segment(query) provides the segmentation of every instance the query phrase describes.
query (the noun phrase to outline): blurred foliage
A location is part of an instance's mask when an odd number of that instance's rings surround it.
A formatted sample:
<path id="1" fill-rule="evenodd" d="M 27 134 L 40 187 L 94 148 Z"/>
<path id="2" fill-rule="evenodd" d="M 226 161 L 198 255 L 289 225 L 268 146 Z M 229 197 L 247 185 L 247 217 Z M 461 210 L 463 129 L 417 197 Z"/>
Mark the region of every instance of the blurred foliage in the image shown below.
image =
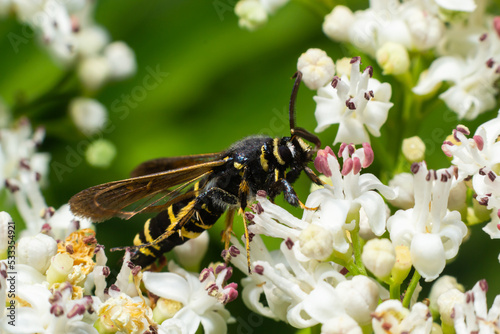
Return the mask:
<path id="1" fill-rule="evenodd" d="M 133 78 L 105 86 L 95 97 L 109 109 L 109 129 L 101 136 L 117 145 L 117 157 L 108 169 L 91 168 L 85 161 L 82 149 L 91 141 L 76 131 L 70 121 L 60 121 L 59 116 L 67 112 L 64 96 L 56 97 L 47 106 L 51 115 L 42 122 L 33 117 L 35 125 L 44 123 L 49 133 L 41 150 L 52 153 L 52 161 L 69 167 L 58 175 L 51 167 L 50 186 L 45 191 L 47 203 L 57 208 L 80 190 L 100 183 L 126 178 L 137 164 L 151 158 L 221 151 L 245 136 L 261 133 L 277 136 L 288 135 L 288 104 L 293 82 L 290 78 L 296 70 L 296 62 L 301 53 L 312 47 L 322 48 L 334 59 L 356 56 L 355 51 L 331 42 L 322 32 L 321 8 L 308 8 L 302 3 L 291 2 L 272 17 L 267 25 L 254 33 L 240 29 L 232 9 L 235 2 L 231 0 L 199 1 L 172 0 L 122 1 L 99 0 L 95 20 L 106 27 L 114 40 L 123 40 L 135 51 L 138 64 L 138 72 Z M 21 26 L 12 18 L 0 23 L 1 48 L 0 75 L 0 94 L 8 104 L 31 101 L 51 90 L 65 75 L 65 70 L 57 66 L 29 35 L 29 29 Z M 489 303 L 500 291 L 500 282 L 490 279 L 498 274 L 498 245 L 493 249 L 483 249 L 488 235 L 475 228 L 470 240 L 462 246 L 458 259 L 445 271 L 458 277 L 468 290 L 479 278 L 490 278 Z M 429 168 L 445 167 L 447 161 L 439 146 L 457 123 L 440 100 L 431 107 L 435 110 L 414 133 L 421 135 L 431 151 Z M 142 227 L 146 217 L 140 216 L 127 221 L 116 219 L 97 226 L 99 242 L 109 248 L 130 245 L 133 237 Z M 392 131 L 400 125 L 393 114 L 403 99 L 394 80 L 384 77 L 371 59 L 363 56 L 363 66 L 374 65 L 376 77 L 393 85 L 393 101 L 397 106 L 390 111 L 391 120 L 383 127 L 383 138 L 375 147 L 375 154 L 386 149 L 390 155 L 401 149 L 395 145 Z M 315 127 L 313 92 L 302 85 L 297 102 L 297 124 L 312 131 Z M 229 328 L 229 332 L 251 333 L 260 317 L 244 311 L 241 301 L 228 307 L 239 322 Z M 217 259 L 222 247 L 219 237 L 223 223 L 211 229 L 211 254 L 206 258 Z M 309 187 L 309 180 L 303 175 L 295 186 L 300 198 L 305 202 Z M 335 126 L 320 134 L 323 145 L 331 145 L 335 136 Z M 12 31 L 27 40 L 14 49 L 6 36 Z M 290 328 L 266 319 L 265 328 L 275 325 L 282 332 L 294 332 Z M 153 89 L 151 71 L 165 73 Z M 471 126 L 471 130 L 494 114 L 490 113 L 477 119 Z M 117 264 L 121 254 L 113 253 L 109 265 Z M 301 212 L 284 203 L 284 207 L 297 214 Z M 239 235 L 243 232 L 237 220 L 235 232 Z M 379 174 L 379 166 L 375 163 L 371 171 Z"/>

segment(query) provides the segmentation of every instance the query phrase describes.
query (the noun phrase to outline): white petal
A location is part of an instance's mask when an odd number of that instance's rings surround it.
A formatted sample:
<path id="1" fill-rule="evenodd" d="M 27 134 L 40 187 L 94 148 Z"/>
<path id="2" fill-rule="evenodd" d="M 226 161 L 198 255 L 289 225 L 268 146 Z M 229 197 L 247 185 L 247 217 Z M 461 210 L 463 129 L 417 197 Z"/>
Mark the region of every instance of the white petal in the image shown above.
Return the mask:
<path id="1" fill-rule="evenodd" d="M 448 56 L 444 57 L 441 57 L 435 60 L 430 66 L 428 71 L 422 73 L 417 84 L 413 89 L 413 92 L 418 95 L 424 95 L 429 93 L 435 89 L 440 82 L 445 81 L 451 81 L 455 82 L 459 81 L 463 74 L 466 64 L 461 58 L 455 57 Z"/>
<path id="2" fill-rule="evenodd" d="M 435 234 L 423 233 L 419 233 L 414 235 L 410 248 L 411 255 L 414 266 L 419 273 L 424 277 L 426 282 L 436 279 L 443 270 L 446 264 L 445 251 L 440 237 Z"/>
<path id="3" fill-rule="evenodd" d="M 387 120 L 389 110 L 393 105 L 393 103 L 385 102 L 373 101 L 369 101 L 365 109 L 364 114 L 363 120 L 368 130 L 373 136 L 378 137 L 380 136 L 380 129 Z"/>
<path id="4" fill-rule="evenodd" d="M 344 118 L 340 124 L 339 123 L 339 128 L 335 139 L 334 144 L 344 142 L 346 143 L 361 144 L 365 142 L 371 142 L 368 134 L 364 127 L 363 123 L 357 119 L 349 117 L 350 118 Z"/>
<path id="5" fill-rule="evenodd" d="M 375 235 L 380 236 L 385 232 L 386 222 L 386 210 L 385 203 L 381 196 L 377 193 L 372 191 L 366 191 L 354 201 L 361 205 L 365 211 L 368 218 L 369 226 L 370 224 L 371 229 Z"/>
<path id="6" fill-rule="evenodd" d="M 206 312 L 201 319 L 201 323 L 203 327 L 205 334 L 227 334 L 227 326 L 226 322 L 220 314 L 214 311 L 210 312 Z"/>
<path id="7" fill-rule="evenodd" d="M 334 316 L 344 314 L 344 309 L 340 301 L 335 288 L 329 284 L 323 281 L 320 281 L 303 302 L 304 308 L 308 315 L 320 323 L 324 323 Z"/>
<path id="8" fill-rule="evenodd" d="M 146 271 L 143 275 L 143 281 L 146 289 L 156 295 L 161 297 L 178 301 L 185 305 L 188 303 L 188 299 L 190 291 L 187 281 L 179 275 L 172 273 L 158 273 Z"/>

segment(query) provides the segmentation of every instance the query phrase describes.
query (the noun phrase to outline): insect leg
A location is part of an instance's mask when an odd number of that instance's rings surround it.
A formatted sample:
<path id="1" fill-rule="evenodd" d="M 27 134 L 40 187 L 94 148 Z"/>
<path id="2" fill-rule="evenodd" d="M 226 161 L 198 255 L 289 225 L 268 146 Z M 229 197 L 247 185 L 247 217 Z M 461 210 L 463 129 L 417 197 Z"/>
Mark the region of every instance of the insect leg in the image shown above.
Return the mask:
<path id="1" fill-rule="evenodd" d="M 251 269 L 250 256 L 250 244 L 249 246 L 250 240 L 249 235 L 247 221 L 244 212 L 243 208 L 240 208 L 239 210 L 239 214 L 241 214 L 243 218 L 244 226 L 245 245 L 246 246 L 247 260 L 248 273 L 250 274 L 252 273 Z"/>
<path id="2" fill-rule="evenodd" d="M 222 240 L 225 244 L 225 250 L 229 249 L 230 237 L 231 237 L 233 224 L 234 219 L 235 209 L 229 209 L 226 215 L 225 222 L 225 230 L 223 231 Z"/>
<path id="3" fill-rule="evenodd" d="M 320 185 L 324 185 L 324 182 L 316 175 L 312 169 L 306 166 L 304 169 L 304 171 L 306 174 L 315 184 Z"/>

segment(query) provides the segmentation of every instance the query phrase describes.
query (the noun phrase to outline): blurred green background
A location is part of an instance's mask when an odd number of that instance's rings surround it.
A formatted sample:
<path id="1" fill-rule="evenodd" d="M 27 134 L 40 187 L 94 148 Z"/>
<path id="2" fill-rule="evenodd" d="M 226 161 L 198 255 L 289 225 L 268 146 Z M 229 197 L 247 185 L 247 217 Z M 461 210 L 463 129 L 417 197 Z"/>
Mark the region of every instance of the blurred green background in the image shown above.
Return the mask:
<path id="1" fill-rule="evenodd" d="M 151 158 L 222 151 L 234 142 L 249 135 L 263 133 L 274 136 L 288 136 L 288 104 L 298 57 L 310 47 L 322 48 L 334 59 L 356 56 L 352 50 L 331 42 L 322 32 L 321 6 L 313 9 L 297 2 L 290 3 L 271 17 L 267 25 L 254 33 L 240 29 L 233 11 L 234 0 L 198 1 L 173 0 L 121 1 L 99 0 L 95 20 L 108 29 L 113 40 L 123 40 L 135 51 L 138 67 L 136 75 L 128 80 L 109 84 L 93 96 L 109 109 L 110 130 L 102 136 L 113 142 L 117 149 L 117 156 L 108 170 L 90 167 L 78 151 L 88 143 L 89 139 L 77 132 L 68 120 L 61 120 L 61 115 L 67 113 L 64 96 L 49 103 L 32 118 L 35 124 L 45 124 L 49 133 L 40 151 L 51 152 L 52 161 L 66 165 L 70 169 L 59 175 L 50 170 L 50 186 L 44 191 L 48 204 L 57 208 L 80 190 L 98 184 L 128 177 L 130 171 L 141 162 Z M 9 105 L 20 99 L 29 101 L 46 92 L 65 74 L 64 70 L 53 63 L 45 51 L 41 50 L 32 38 L 19 45 L 16 53 L 7 37 L 11 31 L 22 36 L 24 29 L 12 18 L 0 22 L 1 49 L 0 60 L 0 94 Z M 461 249 L 458 259 L 446 268 L 446 272 L 459 277 L 468 290 L 481 278 L 490 278 L 489 304 L 500 290 L 498 255 L 500 247 L 478 228 L 474 228 L 471 238 Z M 449 122 L 442 122 L 443 116 L 450 114 L 442 102 L 434 104 L 435 111 L 417 131 L 430 147 L 429 168 L 445 167 L 447 162 L 440 150 L 441 143 L 457 124 L 453 116 Z M 115 219 L 97 226 L 98 241 L 109 248 L 130 245 L 134 235 L 140 230 L 146 218 L 142 216 L 126 221 Z M 311 131 L 315 128 L 313 92 L 302 85 L 297 102 L 297 124 Z M 229 327 L 229 333 L 250 333 L 257 329 L 251 326 L 245 329 L 239 326 L 244 322 L 256 323 L 239 301 L 228 307 L 239 323 Z M 398 127 L 397 121 L 391 120 L 383 127 L 384 134 L 375 152 L 386 147 L 390 154 L 396 152 L 390 130 Z M 375 77 L 393 84 L 393 102 L 397 105 L 389 113 L 395 113 L 403 95 L 396 93 L 397 85 L 391 78 L 383 77 L 373 60 L 363 56 L 363 66 L 375 66 Z M 218 260 L 222 245 L 219 241 L 222 222 L 211 230 L 211 253 L 206 260 Z M 144 90 L 144 80 L 153 69 L 164 74 L 154 89 Z M 305 202 L 310 181 L 303 175 L 295 185 L 300 198 Z M 320 134 L 323 145 L 331 145 L 335 136 L 335 126 Z M 276 326 L 282 332 L 295 332 L 285 326 L 266 319 L 261 328 Z M 496 114 L 492 111 L 469 125 L 473 131 L 477 125 Z M 121 254 L 112 253 L 108 264 L 117 264 Z M 241 224 L 236 223 L 236 234 L 242 235 Z M 370 171 L 380 173 L 376 162 Z M 283 204 L 298 216 L 300 211 Z M 349 6 L 367 6 L 357 2 Z"/>

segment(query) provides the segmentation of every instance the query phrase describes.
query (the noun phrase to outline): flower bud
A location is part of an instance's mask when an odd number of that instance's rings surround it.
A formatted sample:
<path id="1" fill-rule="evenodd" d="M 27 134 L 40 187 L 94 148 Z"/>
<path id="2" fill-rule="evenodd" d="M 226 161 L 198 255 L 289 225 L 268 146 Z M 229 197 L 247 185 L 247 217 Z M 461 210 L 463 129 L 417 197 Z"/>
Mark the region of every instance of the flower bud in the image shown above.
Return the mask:
<path id="1" fill-rule="evenodd" d="M 349 78 L 350 78 L 351 71 L 352 67 L 352 63 L 351 62 L 352 58 L 347 57 L 343 57 L 345 58 L 338 59 L 335 64 L 336 66 L 336 71 L 338 76 L 340 77 L 345 76 Z"/>
<path id="2" fill-rule="evenodd" d="M 323 24 L 323 32 L 330 38 L 335 41 L 344 42 L 349 41 L 349 28 L 352 24 L 354 20 L 354 16 L 352 12 L 347 6 L 338 5 L 333 8 L 332 12 L 325 16 Z"/>
<path id="3" fill-rule="evenodd" d="M 414 179 L 413 175 L 409 173 L 401 173 L 394 176 L 389 182 L 389 186 L 395 191 L 397 195 L 395 199 L 388 199 L 388 202 L 394 206 L 401 209 L 406 210 L 414 207 L 415 203 L 414 198 L 414 189 L 413 185 Z"/>
<path id="4" fill-rule="evenodd" d="M 426 150 L 425 144 L 419 136 L 415 136 L 408 138 L 404 139 L 402 145 L 402 150 L 403 154 L 409 163 L 424 161 L 425 156 L 425 148 Z"/>
<path id="5" fill-rule="evenodd" d="M 98 131 L 103 128 L 107 120 L 107 112 L 105 107 L 101 103 L 94 99 L 81 97 L 79 97 L 72 100 L 69 105 L 69 111 L 73 121 L 80 131 L 86 135 L 90 135 Z"/>
<path id="6" fill-rule="evenodd" d="M 321 334 L 362 334 L 363 332 L 361 328 L 356 321 L 346 314 L 342 314 L 334 317 L 329 320 L 325 322 L 321 328 Z"/>
<path id="7" fill-rule="evenodd" d="M 108 32 L 103 28 L 97 25 L 92 25 L 81 30 L 75 35 L 76 39 L 77 49 L 80 54 L 84 57 L 90 57 L 99 53 L 109 41 L 110 38 Z"/>
<path id="8" fill-rule="evenodd" d="M 458 291 L 464 292 L 465 290 L 463 286 L 457 282 L 456 277 L 445 275 L 436 280 L 436 281 L 433 285 L 430 292 L 429 297 L 430 303 L 429 307 L 433 313 L 438 313 L 438 300 L 441 295 L 450 290 L 455 289 L 460 290 Z"/>
<path id="9" fill-rule="evenodd" d="M 153 311 L 153 319 L 156 323 L 160 324 L 164 321 L 173 317 L 179 310 L 183 308 L 183 304 L 181 302 L 169 299 L 163 298 L 159 298 Z"/>
<path id="10" fill-rule="evenodd" d="M 267 21 L 267 13 L 261 3 L 257 0 L 240 0 L 235 7 L 235 13 L 239 18 L 238 24 L 241 28 L 245 28 L 251 31 L 255 30 L 260 27 L 264 25 Z"/>
<path id="11" fill-rule="evenodd" d="M 71 272 L 74 261 L 68 253 L 57 253 L 52 259 L 50 266 L 47 271 L 47 280 L 50 284 L 57 283 L 61 283 L 67 280 L 68 276 Z"/>
<path id="12" fill-rule="evenodd" d="M 365 245 L 363 249 L 362 255 L 362 259 L 364 266 L 374 274 L 378 278 L 383 279 L 389 276 L 396 261 L 396 255 L 394 247 L 389 239 L 370 239 Z"/>
<path id="13" fill-rule="evenodd" d="M 8 249 L 10 237 L 9 232 L 9 224 L 13 224 L 13 221 L 11 217 L 7 212 L 3 211 L 1 212 L 0 213 L 0 260 L 6 259 L 8 256 Z"/>
<path id="14" fill-rule="evenodd" d="M 103 168 L 107 168 L 109 166 L 116 155 L 116 149 L 113 143 L 107 140 L 103 139 L 98 139 L 90 144 L 87 148 L 85 154 L 86 159 L 89 164 L 95 167 Z"/>
<path id="15" fill-rule="evenodd" d="M 109 63 L 110 71 L 109 75 L 111 79 L 120 80 L 132 76 L 136 71 L 136 63 L 134 51 L 124 42 L 119 41 L 117 42 L 113 42 L 105 47 L 104 54 Z"/>
<path id="16" fill-rule="evenodd" d="M 394 282 L 400 284 L 405 280 L 409 273 L 412 267 L 412 262 L 409 247 L 401 245 L 395 247 L 396 261 L 391 272 L 391 275 Z"/>
<path id="17" fill-rule="evenodd" d="M 467 187 L 463 181 L 455 183 L 450 190 L 450 193 L 448 201 L 448 208 L 451 212 L 455 210 L 461 212 L 464 221 L 466 217 L 467 207 L 466 199 L 467 201 Z"/>
<path id="18" fill-rule="evenodd" d="M 78 68 L 78 74 L 83 85 L 88 89 L 92 91 L 95 91 L 102 87 L 109 77 L 110 73 L 110 65 L 108 61 L 105 57 L 101 56 L 92 56 L 84 59 L 80 64 Z"/>
<path id="19" fill-rule="evenodd" d="M 335 72 L 335 66 L 332 59 L 323 50 L 315 48 L 310 48 L 298 58 L 297 69 L 303 73 L 302 80 L 309 89 L 316 90 L 324 86 L 333 79 Z"/>
<path id="20" fill-rule="evenodd" d="M 28 265 L 38 270 L 40 273 L 45 274 L 51 263 L 51 258 L 57 253 L 57 243 L 52 237 L 40 233 L 31 237 L 25 237 L 21 238 L 18 244 L 18 261 L 19 263 Z"/>
<path id="21" fill-rule="evenodd" d="M 323 227 L 316 224 L 310 224 L 307 228 L 302 231 L 299 236 L 299 248 L 302 254 L 309 258 L 318 260 L 322 260 L 328 258 L 332 254 L 333 250 L 333 237 L 331 233 Z"/>
<path id="22" fill-rule="evenodd" d="M 181 245 L 177 246 L 173 249 L 177 257 L 178 262 L 186 269 L 190 271 L 199 272 L 199 266 L 207 251 L 209 243 L 209 235 L 207 230 L 200 235 L 196 238 L 188 240 L 188 241 Z"/>
<path id="23" fill-rule="evenodd" d="M 409 70 L 410 62 L 408 52 L 402 44 L 390 42 L 386 42 L 377 50 L 376 54 L 376 58 L 377 62 L 383 70 L 383 74 L 387 75 L 391 74 L 393 75 L 397 75 L 405 73 Z"/>
<path id="24" fill-rule="evenodd" d="M 344 307 L 347 314 L 355 320 L 359 325 L 363 326 L 370 323 L 371 319 L 371 314 L 377 307 L 379 296 L 379 290 L 377 284 L 371 279 L 365 276 L 360 275 L 352 277 L 352 280 L 340 282 L 335 289 L 339 296 L 339 300 Z"/>
<path id="25" fill-rule="evenodd" d="M 443 326 L 453 326 L 453 321 L 454 321 L 452 316 L 454 312 L 454 308 L 455 304 L 460 303 L 464 303 L 466 298 L 464 293 L 458 290 L 459 289 L 452 289 L 447 291 L 440 295 L 437 300 L 437 304 Z"/>

